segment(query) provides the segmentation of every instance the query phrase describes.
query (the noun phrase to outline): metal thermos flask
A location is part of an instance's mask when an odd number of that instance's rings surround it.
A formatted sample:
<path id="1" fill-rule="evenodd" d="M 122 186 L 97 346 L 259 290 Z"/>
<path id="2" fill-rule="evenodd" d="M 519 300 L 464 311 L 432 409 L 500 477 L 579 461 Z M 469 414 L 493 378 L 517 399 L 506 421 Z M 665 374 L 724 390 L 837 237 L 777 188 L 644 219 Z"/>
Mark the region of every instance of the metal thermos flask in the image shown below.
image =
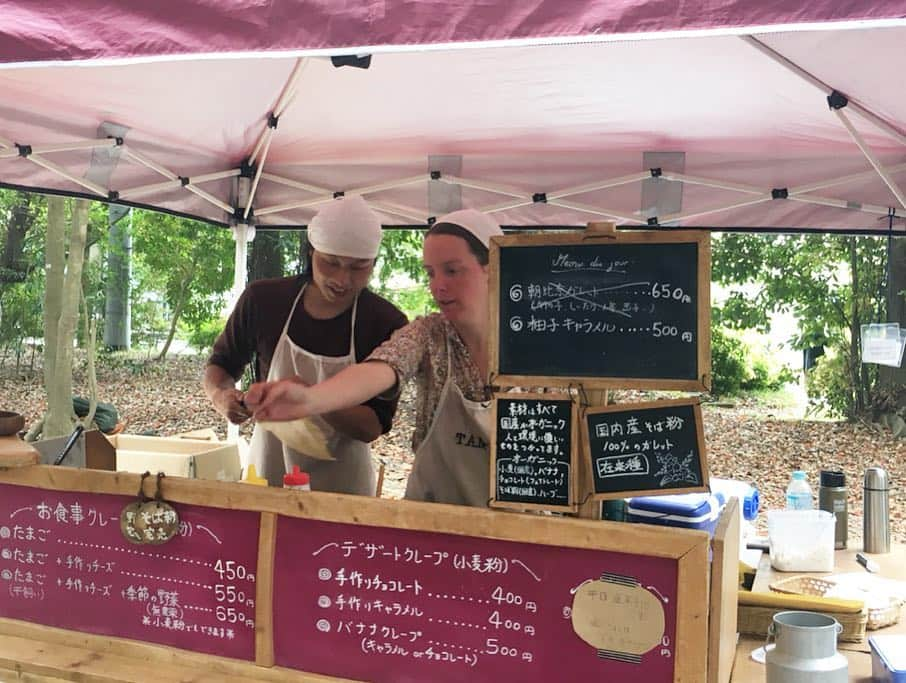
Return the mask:
<path id="1" fill-rule="evenodd" d="M 868 553 L 888 553 L 890 549 L 889 504 L 889 480 L 887 472 L 881 467 L 870 467 L 865 470 L 864 479 L 863 514 L 864 518 L 863 531 L 863 550 Z"/>
<path id="2" fill-rule="evenodd" d="M 829 512 L 835 516 L 835 549 L 843 549 L 847 548 L 848 521 L 847 493 L 845 475 L 842 471 L 820 470 L 819 509 Z"/>

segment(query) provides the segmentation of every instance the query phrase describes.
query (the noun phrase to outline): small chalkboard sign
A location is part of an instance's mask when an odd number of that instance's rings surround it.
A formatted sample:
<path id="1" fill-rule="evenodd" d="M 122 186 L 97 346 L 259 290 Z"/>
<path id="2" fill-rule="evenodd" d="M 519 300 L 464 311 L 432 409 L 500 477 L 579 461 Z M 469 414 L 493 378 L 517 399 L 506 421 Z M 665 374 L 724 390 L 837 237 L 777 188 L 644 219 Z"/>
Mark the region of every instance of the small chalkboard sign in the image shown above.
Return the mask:
<path id="1" fill-rule="evenodd" d="M 670 494 L 708 490 L 708 472 L 700 405 L 696 398 L 590 408 L 585 412 L 582 427 L 588 450 L 585 461 L 590 470 L 594 498 L 600 500 L 642 495 Z"/>
<path id="2" fill-rule="evenodd" d="M 575 510 L 576 461 L 578 434 L 575 404 L 567 394 L 521 393 L 495 395 L 491 440 L 491 506 L 524 509 Z"/>
<path id="3" fill-rule="evenodd" d="M 563 234 L 510 235 L 492 238 L 490 252 L 491 314 L 491 369 L 497 386 L 568 386 L 580 383 L 587 388 L 635 388 L 705 390 L 710 386 L 710 243 L 707 235 L 699 232 L 583 232 Z"/>

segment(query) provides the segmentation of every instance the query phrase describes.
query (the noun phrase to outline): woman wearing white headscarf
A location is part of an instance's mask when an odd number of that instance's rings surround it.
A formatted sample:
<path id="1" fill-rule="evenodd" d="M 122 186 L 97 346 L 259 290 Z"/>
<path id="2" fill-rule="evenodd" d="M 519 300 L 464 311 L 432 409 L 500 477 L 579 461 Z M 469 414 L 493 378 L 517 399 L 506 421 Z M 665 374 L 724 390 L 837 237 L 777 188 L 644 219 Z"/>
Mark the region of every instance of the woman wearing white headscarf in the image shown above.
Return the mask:
<path id="1" fill-rule="evenodd" d="M 488 255 L 490 236 L 503 234 L 498 225 L 488 216 L 474 210 L 463 210 L 441 217 L 425 237 L 423 259 L 432 295 L 442 312 L 421 318 L 399 330 L 364 362 L 347 369 L 319 386 L 307 386 L 295 380 L 253 385 L 245 399 L 258 418 L 270 420 L 291 420 L 334 410 L 399 387 L 401 382 L 413 377 L 417 380 L 417 411 L 413 443 L 415 458 L 405 494 L 409 499 L 486 507 L 489 497 L 489 436 L 490 430 L 488 350 Z"/>
<path id="2" fill-rule="evenodd" d="M 257 281 L 250 284 L 240 298 L 214 348 L 205 373 L 204 386 L 216 409 L 236 424 L 250 416 L 234 383 L 254 358 L 256 379 L 275 381 L 290 377 L 307 384 L 319 383 L 362 360 L 406 322 L 406 316 L 389 302 L 366 289 L 381 242 L 381 222 L 360 196 L 347 196 L 328 203 L 311 221 L 308 232 L 309 248 L 308 269 L 302 276 Z M 390 429 L 397 401 L 368 397 L 291 425 L 257 423 L 252 438 L 249 461 L 272 486 L 282 486 L 284 474 L 296 465 L 309 474 L 313 490 L 370 495 L 375 494 L 375 476 L 368 443 Z"/>

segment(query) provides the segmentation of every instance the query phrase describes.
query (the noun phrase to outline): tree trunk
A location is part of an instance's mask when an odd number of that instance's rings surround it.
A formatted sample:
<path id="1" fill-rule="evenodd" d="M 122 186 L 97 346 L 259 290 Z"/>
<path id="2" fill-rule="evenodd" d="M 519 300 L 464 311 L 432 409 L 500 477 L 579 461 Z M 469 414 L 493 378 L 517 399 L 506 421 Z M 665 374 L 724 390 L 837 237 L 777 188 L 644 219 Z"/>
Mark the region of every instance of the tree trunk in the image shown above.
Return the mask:
<path id="1" fill-rule="evenodd" d="M 308 252 L 309 244 L 307 230 L 299 230 L 298 255 L 298 265 L 296 274 L 298 275 L 305 271 L 309 267 L 308 260 Z"/>
<path id="2" fill-rule="evenodd" d="M 254 239 L 251 243 L 249 275 L 249 282 L 267 278 L 283 277 L 284 273 L 283 255 L 279 231 L 270 230 L 257 232 Z"/>
<path id="3" fill-rule="evenodd" d="M 860 283 L 855 238 L 849 237 L 847 241 L 850 258 L 851 280 L 850 323 L 850 354 L 849 363 L 852 403 L 848 412 L 848 417 L 855 418 L 864 411 L 863 390 L 860 379 L 861 375 L 860 369 L 862 356 L 860 332 L 861 320 L 859 311 Z"/>
<path id="4" fill-rule="evenodd" d="M 107 280 L 104 331 L 104 346 L 110 350 L 128 350 L 131 345 L 130 283 L 132 242 L 131 225 L 132 214 L 130 210 L 128 219 L 113 220 L 115 216 L 123 214 L 109 210 L 109 219 L 108 276 Z"/>
<path id="5" fill-rule="evenodd" d="M 45 382 L 48 404 L 48 412 L 44 423 L 43 437 L 51 438 L 68 434 L 72 429 L 75 419 L 72 402 L 72 361 L 73 347 L 79 316 L 79 300 L 81 293 L 81 281 L 87 237 L 88 209 L 88 200 L 74 200 L 72 207 L 71 229 L 69 240 L 69 254 L 66 260 L 64 274 L 62 259 L 56 265 L 60 270 L 54 274 L 54 283 L 59 285 L 59 297 L 55 304 L 59 313 L 58 318 L 45 327 L 45 336 L 50 328 L 56 327 L 55 349 L 50 375 L 45 370 Z M 48 239 L 47 250 L 51 249 L 50 213 L 54 213 L 54 220 L 59 220 L 60 226 L 52 231 L 55 238 L 66 232 L 63 226 L 63 199 L 48 197 Z M 48 290 L 44 295 L 53 297 L 48 282 Z M 52 205 L 58 202 L 61 207 L 51 210 Z M 50 276 L 51 264 L 48 264 L 48 280 Z M 50 346 L 50 340 L 45 338 L 45 345 Z"/>
<path id="6" fill-rule="evenodd" d="M 86 372 L 89 395 L 89 409 L 83 423 L 88 428 L 93 423 L 98 401 L 98 390 L 95 357 L 96 357 L 97 333 L 97 325 L 90 313 L 83 290 L 80 297 L 82 308 L 84 329 L 85 349 L 87 364 Z"/>
<path id="7" fill-rule="evenodd" d="M 47 226 L 45 244 L 45 279 L 44 306 L 44 384 L 49 398 L 55 374 L 58 330 L 58 323 L 62 309 L 62 296 L 65 268 L 65 201 L 62 197 L 48 196 Z"/>
<path id="8" fill-rule="evenodd" d="M 158 361 L 165 359 L 174 338 L 183 308 L 189 296 L 188 287 L 194 277 L 195 264 L 193 264 L 189 272 L 181 283 L 180 291 L 181 295 L 177 303 L 172 315 L 170 327 L 164 346 L 156 359 Z"/>
<path id="9" fill-rule="evenodd" d="M 0 283 L 6 283 L 21 282 L 25 280 L 28 271 L 24 254 L 24 246 L 26 233 L 32 227 L 33 219 L 30 194 L 18 193 L 18 202 L 11 210 L 11 214 L 6 233 L 6 239 L 0 265 Z"/>
<path id="10" fill-rule="evenodd" d="M 906 328 L 906 237 L 896 237 L 892 239 L 889 257 L 889 276 L 887 284 L 887 322 L 899 322 L 901 330 Z M 887 366 L 880 366 L 880 379 L 882 386 L 890 390 L 899 391 L 898 407 L 902 408 L 906 407 L 906 361 L 898 368 Z"/>

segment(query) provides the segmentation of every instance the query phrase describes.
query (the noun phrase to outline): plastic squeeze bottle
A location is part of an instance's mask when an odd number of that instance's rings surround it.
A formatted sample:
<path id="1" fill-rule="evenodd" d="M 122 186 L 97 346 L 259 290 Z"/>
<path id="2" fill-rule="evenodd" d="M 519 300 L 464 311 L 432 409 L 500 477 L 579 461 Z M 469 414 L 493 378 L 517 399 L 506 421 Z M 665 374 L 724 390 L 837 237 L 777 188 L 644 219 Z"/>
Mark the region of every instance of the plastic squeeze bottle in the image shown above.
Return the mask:
<path id="1" fill-rule="evenodd" d="M 288 473 L 284 475 L 284 488 L 306 491 L 311 491 L 309 473 L 301 471 L 298 465 L 293 465 L 292 472 Z"/>
<path id="2" fill-rule="evenodd" d="M 791 479 L 786 490 L 786 509 L 791 510 L 808 510 L 813 509 L 813 499 L 811 487 L 808 483 L 805 471 L 797 470 L 792 473 Z"/>

